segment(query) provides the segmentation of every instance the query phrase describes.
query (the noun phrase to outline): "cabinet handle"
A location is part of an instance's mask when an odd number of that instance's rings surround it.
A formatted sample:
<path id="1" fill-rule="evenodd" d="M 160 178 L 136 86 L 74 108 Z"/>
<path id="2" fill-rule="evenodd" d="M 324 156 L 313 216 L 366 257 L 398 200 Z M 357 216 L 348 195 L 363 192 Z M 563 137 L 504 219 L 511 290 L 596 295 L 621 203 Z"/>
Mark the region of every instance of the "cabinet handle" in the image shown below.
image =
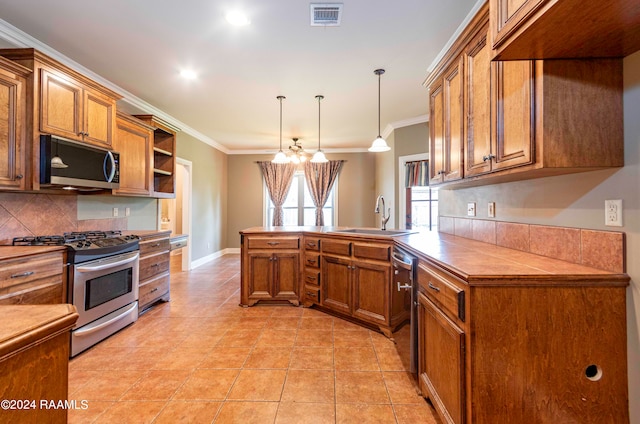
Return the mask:
<path id="1" fill-rule="evenodd" d="M 151 247 L 158 247 L 162 244 L 159 242 L 157 243 L 156 243 L 150 246 Z"/>
<path id="2" fill-rule="evenodd" d="M 316 279 L 316 277 L 308 276 L 307 277 L 307 281 L 315 281 Z"/>
<path id="3" fill-rule="evenodd" d="M 21 174 L 19 174 L 15 176 L 15 180 L 16 179 L 18 180 L 23 178 L 23 175 Z"/>
<path id="4" fill-rule="evenodd" d="M 428 286 L 429 288 L 437 292 L 440 292 L 440 288 L 439 288 L 431 283 L 430 281 L 428 284 Z"/>
<path id="5" fill-rule="evenodd" d="M 315 264 L 316 262 L 316 260 L 308 259 L 307 258 L 307 263 L 310 264 Z"/>
<path id="6" fill-rule="evenodd" d="M 316 243 L 310 242 L 309 243 L 308 241 L 307 246 L 312 247 L 316 247 Z"/>
<path id="7" fill-rule="evenodd" d="M 275 246 L 279 244 L 279 242 L 275 242 L 271 241 L 272 242 L 267 242 L 267 244 L 271 246 Z"/>
<path id="8" fill-rule="evenodd" d="M 15 278 L 26 277 L 31 275 L 35 273 L 32 271 L 27 271 L 25 272 L 19 273 L 11 275 L 10 278 Z"/>
<path id="9" fill-rule="evenodd" d="M 492 154 L 490 154 L 489 156 L 488 154 L 488 159 L 491 160 L 496 158 L 496 156 Z"/>
<path id="10" fill-rule="evenodd" d="M 412 287 L 412 285 L 410 284 L 402 285 L 402 283 L 398 281 L 397 284 L 397 291 L 399 292 L 403 289 L 411 289 Z"/>
<path id="11" fill-rule="evenodd" d="M 152 293 L 158 290 L 160 288 L 156 287 L 149 292 Z"/>
<path id="12" fill-rule="evenodd" d="M 151 267 L 158 267 L 161 265 L 157 263 L 154 264 L 152 264 Z"/>

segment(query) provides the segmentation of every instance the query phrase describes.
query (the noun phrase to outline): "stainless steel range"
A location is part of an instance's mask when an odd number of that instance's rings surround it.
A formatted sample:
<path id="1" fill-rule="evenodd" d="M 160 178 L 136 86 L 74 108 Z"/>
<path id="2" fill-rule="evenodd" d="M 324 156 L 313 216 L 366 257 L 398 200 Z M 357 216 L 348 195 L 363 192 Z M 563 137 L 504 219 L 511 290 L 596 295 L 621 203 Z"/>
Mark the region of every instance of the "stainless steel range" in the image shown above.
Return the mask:
<path id="1" fill-rule="evenodd" d="M 79 317 L 71 333 L 71 356 L 74 356 L 128 325 L 136 321 L 138 317 L 139 244 L 139 237 L 132 235 L 123 236 L 119 231 L 66 232 L 61 236 L 18 237 L 13 239 L 13 245 L 65 245 L 68 250 L 68 301 L 78 309 Z"/>

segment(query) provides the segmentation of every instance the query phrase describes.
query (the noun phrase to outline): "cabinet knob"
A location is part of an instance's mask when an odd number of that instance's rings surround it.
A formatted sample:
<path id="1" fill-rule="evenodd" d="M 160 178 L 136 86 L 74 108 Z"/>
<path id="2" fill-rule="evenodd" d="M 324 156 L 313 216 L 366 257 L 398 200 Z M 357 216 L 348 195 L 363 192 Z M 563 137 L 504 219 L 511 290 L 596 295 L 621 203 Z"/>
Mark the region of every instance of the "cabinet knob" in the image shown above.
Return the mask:
<path id="1" fill-rule="evenodd" d="M 23 178 L 23 175 L 21 174 L 19 174 L 15 176 L 15 180 L 16 179 L 18 180 Z"/>

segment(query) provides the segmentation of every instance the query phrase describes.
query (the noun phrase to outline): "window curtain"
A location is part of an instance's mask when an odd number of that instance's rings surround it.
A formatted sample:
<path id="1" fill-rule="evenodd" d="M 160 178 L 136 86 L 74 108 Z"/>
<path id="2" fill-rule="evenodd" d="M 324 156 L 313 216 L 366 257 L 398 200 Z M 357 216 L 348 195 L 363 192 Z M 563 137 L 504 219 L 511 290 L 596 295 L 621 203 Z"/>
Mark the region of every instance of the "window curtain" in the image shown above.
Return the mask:
<path id="1" fill-rule="evenodd" d="M 271 199 L 275 207 L 272 226 L 283 226 L 283 205 L 294 177 L 296 166 L 291 163 L 279 164 L 268 161 L 257 162 L 260 167 Z"/>
<path id="2" fill-rule="evenodd" d="M 420 160 L 422 161 L 407 162 L 405 165 L 406 169 L 405 176 L 405 187 L 424 186 L 429 186 L 429 179 L 428 160 Z"/>
<path id="3" fill-rule="evenodd" d="M 315 214 L 315 226 L 324 226 L 324 221 L 323 208 L 327 200 L 332 187 L 343 165 L 344 160 L 332 160 L 325 163 L 313 163 L 308 161 L 304 163 L 304 167 L 305 177 L 313 202 L 316 207 Z"/>

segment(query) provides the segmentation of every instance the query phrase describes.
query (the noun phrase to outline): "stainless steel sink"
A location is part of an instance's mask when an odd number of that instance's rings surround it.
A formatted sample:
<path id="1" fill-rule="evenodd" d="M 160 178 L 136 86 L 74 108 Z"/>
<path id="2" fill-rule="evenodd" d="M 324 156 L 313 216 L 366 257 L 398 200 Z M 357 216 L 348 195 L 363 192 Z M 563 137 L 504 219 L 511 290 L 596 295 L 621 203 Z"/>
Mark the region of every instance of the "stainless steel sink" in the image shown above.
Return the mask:
<path id="1" fill-rule="evenodd" d="M 367 235 L 376 235 L 393 236 L 409 234 L 413 231 L 407 230 L 386 230 L 376 229 L 354 228 L 350 228 L 352 229 L 336 230 L 330 232 L 339 233 L 345 233 Z"/>

